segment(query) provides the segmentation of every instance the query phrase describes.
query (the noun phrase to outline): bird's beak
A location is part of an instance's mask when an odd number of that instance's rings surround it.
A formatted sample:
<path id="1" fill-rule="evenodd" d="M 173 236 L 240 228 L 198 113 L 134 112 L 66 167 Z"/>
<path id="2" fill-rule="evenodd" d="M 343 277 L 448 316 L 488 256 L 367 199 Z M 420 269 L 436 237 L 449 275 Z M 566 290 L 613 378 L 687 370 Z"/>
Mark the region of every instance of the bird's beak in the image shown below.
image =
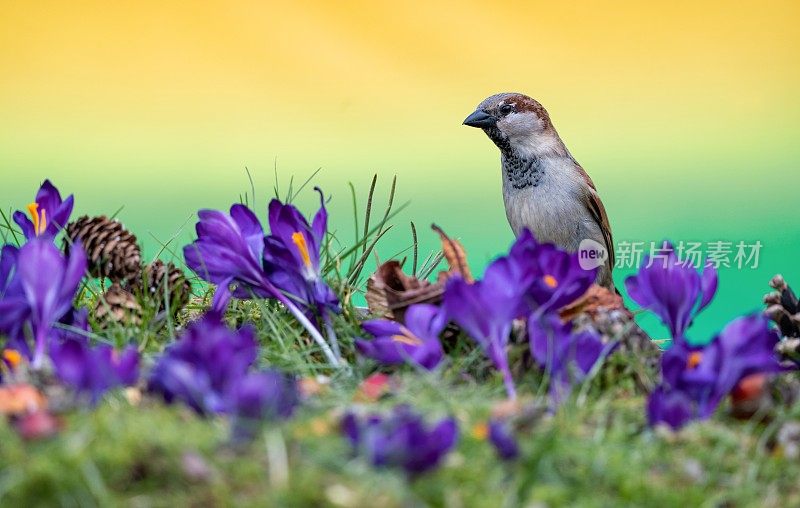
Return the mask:
<path id="1" fill-rule="evenodd" d="M 468 116 L 463 122 L 464 125 L 480 128 L 486 128 L 495 126 L 496 121 L 494 117 L 482 110 L 478 109 Z"/>

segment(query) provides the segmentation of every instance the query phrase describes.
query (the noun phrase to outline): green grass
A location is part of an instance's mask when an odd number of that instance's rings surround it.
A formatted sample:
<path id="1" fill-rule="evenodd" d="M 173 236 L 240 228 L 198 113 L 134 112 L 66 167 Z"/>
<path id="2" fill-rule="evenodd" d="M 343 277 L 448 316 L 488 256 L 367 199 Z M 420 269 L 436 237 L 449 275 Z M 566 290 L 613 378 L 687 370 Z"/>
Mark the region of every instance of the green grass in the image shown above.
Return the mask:
<path id="1" fill-rule="evenodd" d="M 325 253 L 327 276 L 342 298 L 344 312 L 333 321 L 350 369 L 332 371 L 316 346 L 286 311 L 271 301 L 234 301 L 226 317 L 230 325 L 254 324 L 261 347 L 260 364 L 276 367 L 303 377 L 326 375 L 329 381 L 319 394 L 307 398 L 292 421 L 266 427 L 250 445 L 231 444 L 229 423 L 225 417 L 201 418 L 181 405 L 167 406 L 139 390 L 111 392 L 96 409 L 67 406 L 59 410 L 65 427 L 56 437 L 25 443 L 8 422 L 0 419 L 0 506 L 8 506 L 390 506 L 800 506 L 799 463 L 773 444 L 781 426 L 800 417 L 800 405 L 778 405 L 768 416 L 750 421 L 733 420 L 724 406 L 712 420 L 690 425 L 678 434 L 646 427 L 644 387 L 656 382 L 651 360 L 619 351 L 553 415 L 543 409 L 547 402 L 545 378 L 524 360 L 524 345 L 515 345 L 510 352 L 523 407 L 515 421 L 523 455 L 514 464 L 501 463 L 479 430 L 505 396 L 503 383 L 471 341 L 462 335 L 446 344 L 448 359 L 434 372 L 420 372 L 410 367 L 383 370 L 392 374 L 392 390 L 378 401 L 366 402 L 358 395 L 361 381 L 379 369 L 373 362 L 355 357 L 353 345 L 361 315 L 353 297 L 364 289 L 364 263 L 394 213 L 391 208 L 358 224 L 359 211 L 353 194 L 358 242 L 350 247 L 339 245 L 333 235 Z M 401 472 L 371 469 L 362 459 L 352 457 L 337 425 L 345 410 L 382 411 L 398 403 L 409 403 L 431 420 L 451 414 L 459 420 L 460 442 L 441 468 L 410 483 Z M 186 322 L 204 309 L 208 296 L 205 286 L 195 284 L 196 300 L 175 320 L 160 320 L 150 311 L 138 327 L 119 325 L 96 331 L 95 339 L 118 344 L 137 343 L 142 353 L 145 374 L 162 348 L 174 340 Z M 80 295 L 81 304 L 95 305 L 100 286 L 91 280 Z M 418 260 L 413 245 L 408 252 L 422 273 L 432 273 L 432 263 Z M 165 244 L 167 253 L 177 247 Z"/>

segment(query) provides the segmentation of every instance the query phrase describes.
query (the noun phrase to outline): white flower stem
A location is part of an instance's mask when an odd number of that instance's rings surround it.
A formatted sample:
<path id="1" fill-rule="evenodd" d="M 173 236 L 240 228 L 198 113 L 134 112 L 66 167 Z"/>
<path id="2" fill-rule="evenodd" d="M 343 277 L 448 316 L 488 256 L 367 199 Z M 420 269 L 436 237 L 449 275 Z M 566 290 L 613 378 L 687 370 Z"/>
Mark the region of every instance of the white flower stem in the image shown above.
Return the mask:
<path id="1" fill-rule="evenodd" d="M 274 428 L 267 431 L 266 440 L 266 446 L 269 468 L 268 468 L 270 483 L 273 488 L 283 488 L 288 484 L 289 478 L 289 469 L 286 445 L 280 429 Z"/>
<path id="2" fill-rule="evenodd" d="M 334 353 L 334 354 L 338 360 L 341 360 L 341 353 L 336 333 L 331 321 L 330 315 L 328 311 L 324 311 L 325 315 L 324 320 L 326 328 L 326 332 Z"/>
<path id="3" fill-rule="evenodd" d="M 277 298 L 294 316 L 307 331 L 319 346 L 330 363 L 335 367 L 341 367 L 341 364 L 321 334 L 317 329 L 295 304 L 278 291 Z"/>

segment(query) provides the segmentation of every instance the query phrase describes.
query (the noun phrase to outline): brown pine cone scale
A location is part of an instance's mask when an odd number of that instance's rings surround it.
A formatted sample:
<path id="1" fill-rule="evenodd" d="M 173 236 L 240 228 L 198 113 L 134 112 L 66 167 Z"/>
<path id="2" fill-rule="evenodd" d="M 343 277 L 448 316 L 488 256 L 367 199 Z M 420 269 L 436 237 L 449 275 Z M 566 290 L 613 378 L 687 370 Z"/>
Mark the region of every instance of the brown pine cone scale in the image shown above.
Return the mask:
<path id="1" fill-rule="evenodd" d="M 130 232 L 118 221 L 109 219 L 105 216 L 91 217 L 83 216 L 67 225 L 65 231 L 66 235 L 64 249 L 68 252 L 72 244 L 80 242 L 84 249 L 88 258 L 90 274 L 95 277 L 108 277 L 114 282 L 132 281 L 139 276 L 141 268 L 141 254 L 136 237 Z"/>

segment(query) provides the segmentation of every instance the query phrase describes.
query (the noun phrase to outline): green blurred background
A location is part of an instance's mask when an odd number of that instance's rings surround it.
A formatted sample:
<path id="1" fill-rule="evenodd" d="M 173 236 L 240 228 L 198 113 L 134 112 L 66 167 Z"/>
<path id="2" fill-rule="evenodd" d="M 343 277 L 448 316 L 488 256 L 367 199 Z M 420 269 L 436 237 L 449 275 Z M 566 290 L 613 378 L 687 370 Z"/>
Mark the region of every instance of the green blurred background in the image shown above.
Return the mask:
<path id="1" fill-rule="evenodd" d="M 398 202 L 411 201 L 380 248 L 384 259 L 410 245 L 409 220 L 418 224 L 423 254 L 437 247 L 426 226 L 434 221 L 463 241 L 477 270 L 513 241 L 502 208 L 498 154 L 483 134 L 460 123 L 487 94 L 521 90 L 545 104 L 568 147 L 592 176 L 608 209 L 616 241 L 761 241 L 758 269 L 721 269 L 720 295 L 695 326 L 695 339 L 702 339 L 737 314 L 757 309 L 770 277 L 778 271 L 800 284 L 800 234 L 794 202 L 798 186 L 800 91 L 800 4 L 796 2 L 528 2 L 521 6 L 510 2 L 142 2 L 0 2 L 0 205 L 4 210 L 23 208 L 46 176 L 77 199 L 77 214 L 110 214 L 123 205 L 119 218 L 142 239 L 149 256 L 171 237 L 177 247 L 191 240 L 194 212 L 201 207 L 226 208 L 249 188 L 245 167 L 253 174 L 262 217 L 274 184 L 274 168 L 285 190 L 291 174 L 301 180 L 321 166 L 316 182 L 331 196 L 332 226 L 344 241 L 353 234 L 348 182 L 353 182 L 363 204 L 373 172 L 379 174 L 378 205 L 384 202 L 392 176 L 398 175 Z M 308 188 L 297 201 L 308 212 L 315 210 L 316 196 Z M 644 322 L 656 335 L 663 333 L 647 317 Z M 619 285 L 626 271 L 615 273 Z"/>

